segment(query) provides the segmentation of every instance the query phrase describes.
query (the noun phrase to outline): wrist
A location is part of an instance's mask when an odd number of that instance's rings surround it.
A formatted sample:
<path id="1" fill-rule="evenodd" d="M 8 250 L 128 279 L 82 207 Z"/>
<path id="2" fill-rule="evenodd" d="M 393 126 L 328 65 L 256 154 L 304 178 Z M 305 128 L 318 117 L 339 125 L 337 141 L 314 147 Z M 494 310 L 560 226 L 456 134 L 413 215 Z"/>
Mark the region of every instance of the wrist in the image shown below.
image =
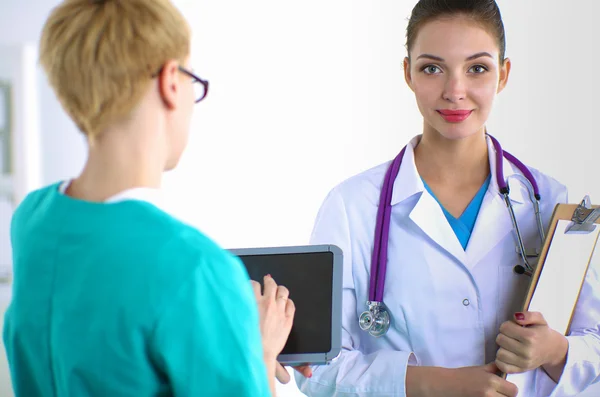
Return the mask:
<path id="1" fill-rule="evenodd" d="M 547 365 L 555 367 L 556 366 L 563 366 L 566 361 L 568 350 L 568 339 L 563 335 L 555 331 L 555 337 L 552 345 L 554 348 L 550 357 L 546 364 Z"/>
<path id="2" fill-rule="evenodd" d="M 264 354 L 263 355 L 263 359 L 265 363 L 267 370 L 268 375 L 271 376 L 275 376 L 276 366 L 277 361 L 276 359 L 277 357 L 271 354 L 266 353 Z"/>

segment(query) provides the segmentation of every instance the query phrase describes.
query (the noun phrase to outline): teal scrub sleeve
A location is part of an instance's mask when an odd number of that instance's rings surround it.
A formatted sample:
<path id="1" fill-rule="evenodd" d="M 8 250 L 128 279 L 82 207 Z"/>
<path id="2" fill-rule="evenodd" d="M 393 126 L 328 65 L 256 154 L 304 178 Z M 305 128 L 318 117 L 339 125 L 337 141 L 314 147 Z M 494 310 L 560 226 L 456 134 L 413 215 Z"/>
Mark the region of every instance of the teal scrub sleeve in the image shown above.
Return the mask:
<path id="1" fill-rule="evenodd" d="M 271 395 L 264 364 L 257 306 L 247 273 L 238 259 L 224 254 L 220 259 L 210 261 L 202 260 L 196 268 L 194 276 L 184 284 L 171 304 L 164 311 L 157 322 L 152 340 L 152 351 L 159 370 L 163 372 L 175 396 L 202 396 L 262 397 Z"/>

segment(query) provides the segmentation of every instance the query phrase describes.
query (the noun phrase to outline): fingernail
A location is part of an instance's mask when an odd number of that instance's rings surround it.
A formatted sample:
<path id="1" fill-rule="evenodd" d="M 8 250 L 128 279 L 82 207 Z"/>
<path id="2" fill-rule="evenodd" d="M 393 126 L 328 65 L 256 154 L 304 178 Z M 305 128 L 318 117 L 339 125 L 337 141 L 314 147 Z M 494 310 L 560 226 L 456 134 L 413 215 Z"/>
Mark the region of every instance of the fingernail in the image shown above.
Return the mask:
<path id="1" fill-rule="evenodd" d="M 518 320 L 521 321 L 525 319 L 525 317 L 524 313 L 518 312 L 519 313 L 515 313 L 515 317 L 517 321 Z"/>
<path id="2" fill-rule="evenodd" d="M 308 376 L 308 378 L 311 378 L 312 377 L 312 373 L 309 373 Z"/>
<path id="3" fill-rule="evenodd" d="M 271 276 L 272 275 L 268 274 L 265 276 L 271 278 Z"/>

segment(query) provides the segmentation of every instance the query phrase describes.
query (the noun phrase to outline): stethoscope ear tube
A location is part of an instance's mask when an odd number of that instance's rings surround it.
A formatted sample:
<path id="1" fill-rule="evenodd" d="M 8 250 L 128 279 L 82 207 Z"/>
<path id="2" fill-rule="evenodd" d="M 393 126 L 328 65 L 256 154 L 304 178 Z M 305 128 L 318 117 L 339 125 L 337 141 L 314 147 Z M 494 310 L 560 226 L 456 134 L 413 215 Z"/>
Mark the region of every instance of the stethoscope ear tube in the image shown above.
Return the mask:
<path id="1" fill-rule="evenodd" d="M 393 190 L 393 183 L 399 171 L 406 148 L 405 146 L 392 162 L 385 175 L 382 187 L 376 220 L 374 244 L 372 253 L 369 296 L 369 302 L 382 302 L 387 263 L 387 256 L 389 237 L 389 230 L 391 214 L 391 202 Z"/>

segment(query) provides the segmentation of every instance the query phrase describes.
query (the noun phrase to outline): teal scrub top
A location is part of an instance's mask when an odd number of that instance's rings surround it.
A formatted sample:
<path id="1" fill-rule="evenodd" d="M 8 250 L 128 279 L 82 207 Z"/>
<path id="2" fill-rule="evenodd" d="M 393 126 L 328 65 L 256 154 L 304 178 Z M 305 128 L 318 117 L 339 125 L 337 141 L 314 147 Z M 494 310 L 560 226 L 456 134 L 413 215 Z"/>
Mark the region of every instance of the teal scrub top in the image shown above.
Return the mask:
<path id="1" fill-rule="evenodd" d="M 447 211 L 443 206 L 427 184 L 423 181 L 425 188 L 440 205 L 446 218 L 464 249 L 467 247 L 471 235 L 480 209 L 486 192 L 487 192 L 491 178 L 489 174 L 484 183 L 459 218 L 456 218 Z"/>
<path id="2" fill-rule="evenodd" d="M 11 229 L 14 264 L 13 299 L 6 313 L 3 336 L 16 397 L 59 396 L 136 396 L 270 396 L 263 358 L 258 312 L 248 276 L 241 262 L 218 246 L 199 231 L 179 221 L 147 202 L 130 200 L 109 204 L 80 201 L 61 194 L 57 184 L 30 194 L 14 213 Z"/>

